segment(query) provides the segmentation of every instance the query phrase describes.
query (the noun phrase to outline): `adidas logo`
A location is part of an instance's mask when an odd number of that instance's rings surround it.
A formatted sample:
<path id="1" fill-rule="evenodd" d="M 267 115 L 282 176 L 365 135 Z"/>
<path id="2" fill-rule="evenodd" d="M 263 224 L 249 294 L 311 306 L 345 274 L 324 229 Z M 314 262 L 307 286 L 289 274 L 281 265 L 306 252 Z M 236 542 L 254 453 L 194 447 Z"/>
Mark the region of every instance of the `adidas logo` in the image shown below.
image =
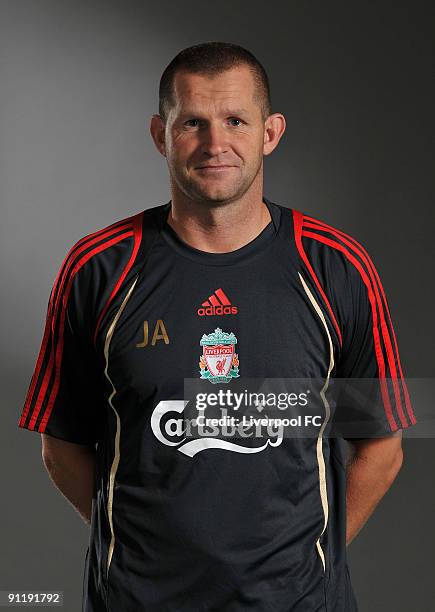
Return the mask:
<path id="1" fill-rule="evenodd" d="M 200 316 L 225 315 L 233 314 L 234 315 L 238 313 L 238 308 L 232 305 L 229 299 L 221 288 L 219 288 L 205 301 L 202 304 L 196 313 Z"/>

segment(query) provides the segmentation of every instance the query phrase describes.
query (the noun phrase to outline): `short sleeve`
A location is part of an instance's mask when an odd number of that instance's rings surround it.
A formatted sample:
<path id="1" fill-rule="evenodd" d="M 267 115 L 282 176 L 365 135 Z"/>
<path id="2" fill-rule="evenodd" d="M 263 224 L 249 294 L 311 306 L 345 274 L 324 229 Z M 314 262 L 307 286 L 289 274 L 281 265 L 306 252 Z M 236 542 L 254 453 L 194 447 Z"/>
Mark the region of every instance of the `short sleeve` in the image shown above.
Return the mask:
<path id="1" fill-rule="evenodd" d="M 70 442 L 87 445 L 95 445 L 99 436 L 99 424 L 101 420 L 101 382 L 92 341 L 92 326 L 88 314 L 90 306 L 82 272 L 77 272 L 67 258 L 63 264 L 51 291 L 46 316 L 45 328 L 38 357 L 19 421 L 19 427 L 53 436 Z"/>
<path id="2" fill-rule="evenodd" d="M 386 295 L 380 279 L 372 260 L 361 247 L 357 250 L 361 256 L 348 261 L 347 288 L 345 298 L 346 306 L 342 308 L 346 315 L 343 327 L 341 352 L 337 368 L 335 423 L 345 438 L 361 438 L 385 436 L 398 430 L 408 428 L 416 422 L 400 359 L 398 344 Z"/>

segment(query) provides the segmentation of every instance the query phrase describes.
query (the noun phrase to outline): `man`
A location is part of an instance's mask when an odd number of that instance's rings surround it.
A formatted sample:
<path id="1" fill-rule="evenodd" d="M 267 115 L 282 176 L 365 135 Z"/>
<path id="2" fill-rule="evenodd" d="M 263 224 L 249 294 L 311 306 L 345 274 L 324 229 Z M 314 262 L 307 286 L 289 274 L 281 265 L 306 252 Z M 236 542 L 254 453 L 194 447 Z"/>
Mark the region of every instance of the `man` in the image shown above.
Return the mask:
<path id="1" fill-rule="evenodd" d="M 116 612 L 157 611 L 357 611 L 346 560 L 346 545 L 354 538 L 394 480 L 402 463 L 401 430 L 415 423 L 385 294 L 375 267 L 363 247 L 350 236 L 294 209 L 273 203 L 263 195 L 263 158 L 275 149 L 286 128 L 284 115 L 272 112 L 267 74 L 253 55 L 240 46 L 224 43 L 206 43 L 183 50 L 167 67 L 161 79 L 159 114 L 151 117 L 151 134 L 158 151 L 167 158 L 172 199 L 85 237 L 70 250 L 55 281 L 50 297 L 44 338 L 19 425 L 42 434 L 44 463 L 57 486 L 92 527 L 86 560 L 83 610 Z M 288 437 L 277 440 L 189 438 L 182 427 L 185 379 L 198 379 L 213 390 L 233 388 L 237 380 L 270 378 L 321 379 L 323 398 L 333 378 L 376 378 L 382 399 L 368 409 L 378 437 L 360 437 L 352 442 L 353 455 L 346 472 L 342 440 L 324 435 L 331 413 L 327 400 L 322 407 L 322 424 L 315 437 Z"/>

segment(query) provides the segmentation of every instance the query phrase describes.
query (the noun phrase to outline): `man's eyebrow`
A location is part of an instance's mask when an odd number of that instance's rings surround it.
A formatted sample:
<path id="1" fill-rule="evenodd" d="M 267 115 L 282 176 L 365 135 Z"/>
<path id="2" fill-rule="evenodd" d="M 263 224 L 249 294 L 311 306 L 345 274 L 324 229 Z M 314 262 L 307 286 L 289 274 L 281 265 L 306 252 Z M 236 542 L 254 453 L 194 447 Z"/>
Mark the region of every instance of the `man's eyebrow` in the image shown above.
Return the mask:
<path id="1" fill-rule="evenodd" d="M 231 115 L 232 114 L 241 114 L 248 113 L 249 111 L 243 108 L 238 108 L 234 109 L 224 109 L 222 112 L 225 114 Z"/>

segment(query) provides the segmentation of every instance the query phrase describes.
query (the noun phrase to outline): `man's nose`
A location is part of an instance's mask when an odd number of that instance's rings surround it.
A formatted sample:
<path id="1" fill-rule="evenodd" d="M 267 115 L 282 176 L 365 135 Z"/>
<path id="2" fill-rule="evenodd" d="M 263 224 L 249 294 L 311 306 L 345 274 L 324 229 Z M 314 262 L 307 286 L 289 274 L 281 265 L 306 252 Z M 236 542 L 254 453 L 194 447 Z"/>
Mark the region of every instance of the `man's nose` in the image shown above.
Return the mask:
<path id="1" fill-rule="evenodd" d="M 202 137 L 201 148 L 203 153 L 207 153 L 211 156 L 216 156 L 228 150 L 229 142 L 228 133 L 224 126 L 215 123 L 211 123 L 206 127 L 205 127 L 202 133 Z"/>

